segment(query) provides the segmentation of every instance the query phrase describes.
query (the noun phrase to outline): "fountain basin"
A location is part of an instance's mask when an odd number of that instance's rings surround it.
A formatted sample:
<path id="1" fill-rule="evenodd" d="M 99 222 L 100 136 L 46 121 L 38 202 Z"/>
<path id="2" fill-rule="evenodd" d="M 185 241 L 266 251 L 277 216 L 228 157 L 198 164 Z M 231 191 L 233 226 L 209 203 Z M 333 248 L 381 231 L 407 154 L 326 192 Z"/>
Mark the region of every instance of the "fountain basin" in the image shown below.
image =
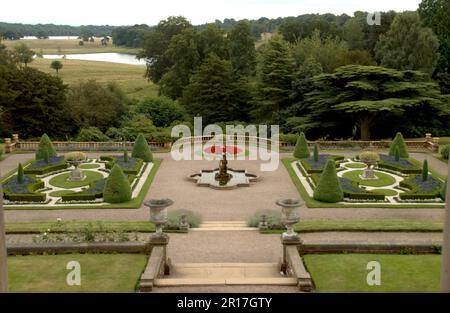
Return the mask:
<path id="1" fill-rule="evenodd" d="M 216 180 L 216 175 L 220 172 L 219 168 L 211 170 L 203 170 L 199 173 L 188 176 L 188 180 L 196 182 L 198 186 L 204 187 L 208 187 L 216 189 L 232 189 L 240 187 L 247 187 L 256 181 L 260 180 L 260 177 L 256 175 L 248 173 L 244 170 L 234 170 L 229 168 L 226 172 L 232 176 L 226 184 L 221 184 L 220 181 Z"/>

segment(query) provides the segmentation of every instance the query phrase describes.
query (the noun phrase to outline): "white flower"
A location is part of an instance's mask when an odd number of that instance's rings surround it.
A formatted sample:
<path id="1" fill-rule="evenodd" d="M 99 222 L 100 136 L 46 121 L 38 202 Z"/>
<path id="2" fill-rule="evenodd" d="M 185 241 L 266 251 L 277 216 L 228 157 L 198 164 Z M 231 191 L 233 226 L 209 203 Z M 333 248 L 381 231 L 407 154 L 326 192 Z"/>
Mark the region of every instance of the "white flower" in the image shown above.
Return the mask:
<path id="1" fill-rule="evenodd" d="M 57 222 L 61 222 L 63 220 L 61 218 L 57 218 Z"/>
<path id="2" fill-rule="evenodd" d="M 47 232 L 44 232 L 43 236 L 47 236 Z"/>
<path id="3" fill-rule="evenodd" d="M 47 228 L 47 232 L 50 232 L 52 230 L 48 229 Z"/>

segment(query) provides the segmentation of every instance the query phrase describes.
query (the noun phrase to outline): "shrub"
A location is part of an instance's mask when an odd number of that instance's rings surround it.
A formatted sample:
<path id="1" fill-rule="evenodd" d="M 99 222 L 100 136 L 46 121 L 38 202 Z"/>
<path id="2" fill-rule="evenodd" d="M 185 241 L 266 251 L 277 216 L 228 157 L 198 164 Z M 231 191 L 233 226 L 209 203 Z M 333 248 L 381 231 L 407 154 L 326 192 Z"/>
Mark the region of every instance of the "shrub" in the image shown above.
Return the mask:
<path id="1" fill-rule="evenodd" d="M 95 127 L 88 127 L 86 128 L 82 128 L 79 133 L 77 137 L 78 142 L 79 141 L 89 141 L 100 142 L 109 141 L 110 139 L 109 137 L 102 133 L 102 132 L 99 128 Z"/>
<path id="2" fill-rule="evenodd" d="M 425 182 L 428 178 L 428 162 L 426 159 L 423 163 L 422 176 L 422 181 L 424 181 Z"/>
<path id="3" fill-rule="evenodd" d="M 33 178 L 29 176 L 24 176 L 22 183 L 18 182 L 16 175 L 3 184 L 4 194 L 5 199 L 12 201 L 35 202 L 44 202 L 46 199 L 46 194 L 42 193 L 36 193 L 35 191 L 44 187 L 44 182 Z"/>
<path id="4" fill-rule="evenodd" d="M 389 155 L 395 157 L 395 152 L 398 147 L 400 157 L 403 158 L 408 158 L 409 156 L 407 149 L 407 147 L 404 141 L 403 135 L 399 132 L 396 136 L 392 142 L 390 146 Z"/>
<path id="5" fill-rule="evenodd" d="M 400 182 L 400 186 L 406 188 L 410 189 L 411 191 L 403 193 L 400 193 L 400 198 L 404 200 L 409 199 L 432 199 L 441 197 L 442 183 L 430 175 L 426 181 L 422 181 L 422 175 L 413 175 L 406 179 Z"/>
<path id="6" fill-rule="evenodd" d="M 143 160 L 141 159 L 136 158 L 132 157 L 128 157 L 128 161 L 125 161 L 124 156 L 101 156 L 100 159 L 108 162 L 105 166 L 106 169 L 112 169 L 115 164 L 119 165 L 124 173 L 127 174 L 137 175 L 140 171 L 143 165 Z"/>
<path id="7" fill-rule="evenodd" d="M 444 146 L 440 149 L 440 153 L 442 157 L 443 158 L 448 160 L 449 159 L 450 145 L 446 145 Z"/>
<path id="8" fill-rule="evenodd" d="M 294 157 L 301 159 L 304 158 L 309 158 L 310 156 L 310 152 L 309 150 L 307 141 L 305 136 L 303 132 L 299 135 L 296 144 L 294 151 Z"/>
<path id="9" fill-rule="evenodd" d="M 279 135 L 279 139 L 281 142 L 285 142 L 291 145 L 295 145 L 297 141 L 298 137 L 296 134 L 281 134 Z"/>
<path id="10" fill-rule="evenodd" d="M 120 166 L 114 165 L 112 169 L 108 178 L 107 178 L 103 194 L 104 201 L 110 203 L 122 203 L 131 200 L 132 193 L 130 184 L 127 178 L 124 174 Z"/>
<path id="11" fill-rule="evenodd" d="M 77 151 L 73 151 L 75 152 L 70 152 L 65 154 L 64 158 L 68 161 L 83 161 L 87 160 L 87 156 L 85 153 Z"/>
<path id="12" fill-rule="evenodd" d="M 380 158 L 378 154 L 378 153 L 370 151 L 364 151 L 366 152 L 362 152 L 359 156 L 359 160 L 364 163 L 369 164 L 376 164 L 376 163 Z"/>
<path id="13" fill-rule="evenodd" d="M 313 152 L 314 161 L 317 162 L 319 161 L 319 151 L 317 143 L 314 147 L 314 154 Z"/>
<path id="14" fill-rule="evenodd" d="M 335 203 L 343 200 L 344 196 L 336 171 L 335 164 L 334 160 L 328 160 L 324 170 L 321 176 L 318 184 L 314 191 L 314 199 L 318 201 L 326 202 L 331 203 Z"/>
<path id="15" fill-rule="evenodd" d="M 21 163 L 20 162 L 18 166 L 17 181 L 20 185 L 21 184 L 24 182 L 24 172 L 23 167 Z"/>
<path id="16" fill-rule="evenodd" d="M 166 97 L 162 96 L 158 96 L 156 97 L 149 97 L 144 99 L 136 105 L 136 111 L 149 117 L 153 122 L 155 126 L 160 127 L 168 127 L 174 121 L 179 120 L 183 120 L 185 116 L 185 108 L 178 103 L 178 102 Z"/>
<path id="17" fill-rule="evenodd" d="M 35 154 L 35 158 L 36 160 L 40 160 L 45 159 L 47 153 L 48 158 L 56 157 L 57 153 L 50 139 L 47 134 L 42 135 L 42 136 Z"/>
<path id="18" fill-rule="evenodd" d="M 129 161 L 128 152 L 125 150 L 123 154 L 123 159 L 125 163 L 128 163 Z"/>
<path id="19" fill-rule="evenodd" d="M 178 229 L 181 218 L 184 215 L 186 215 L 187 222 L 189 223 L 190 227 L 198 227 L 201 222 L 201 218 L 198 214 L 193 212 L 193 211 L 182 209 L 178 210 L 168 212 L 168 225 L 167 225 L 169 229 Z"/>
<path id="20" fill-rule="evenodd" d="M 300 162 L 307 172 L 308 174 L 315 173 L 321 173 L 323 170 L 326 164 L 329 159 L 333 160 L 336 163 L 345 159 L 343 156 L 336 156 L 332 155 L 322 154 L 323 155 L 319 155 L 318 161 L 316 161 L 312 158 L 305 158 L 300 160 Z"/>
<path id="21" fill-rule="evenodd" d="M 145 138 L 143 134 L 139 134 L 134 144 L 132 153 L 132 157 L 136 158 L 140 158 L 146 162 L 151 162 L 153 161 L 153 157 L 151 151 Z"/>
<path id="22" fill-rule="evenodd" d="M 254 215 L 250 217 L 247 223 L 249 227 L 258 227 L 261 220 L 261 216 L 264 215 L 266 216 L 266 221 L 270 229 L 279 228 L 283 228 L 281 220 L 281 214 L 279 211 L 271 210 L 258 210 Z"/>
<path id="23" fill-rule="evenodd" d="M 67 163 L 64 159 L 63 157 L 59 157 L 55 156 L 57 157 L 51 157 L 47 162 L 44 160 L 40 160 L 32 162 L 31 165 L 24 169 L 24 173 L 27 174 L 38 175 L 42 175 L 50 172 L 59 170 L 67 168 Z"/>

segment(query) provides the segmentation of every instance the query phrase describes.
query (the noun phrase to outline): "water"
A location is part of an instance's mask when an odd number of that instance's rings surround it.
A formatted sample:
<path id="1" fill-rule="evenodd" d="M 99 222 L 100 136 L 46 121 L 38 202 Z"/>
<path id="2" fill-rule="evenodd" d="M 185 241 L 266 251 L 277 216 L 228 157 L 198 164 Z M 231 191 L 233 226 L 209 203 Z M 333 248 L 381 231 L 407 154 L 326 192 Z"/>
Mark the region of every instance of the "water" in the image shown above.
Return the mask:
<path id="1" fill-rule="evenodd" d="M 97 61 L 117 63 L 123 64 L 136 65 L 140 65 L 142 66 L 146 64 L 145 59 L 138 60 L 135 55 L 130 54 L 118 53 L 91 53 L 89 54 L 69 54 L 65 55 L 66 59 L 77 60 Z M 42 55 L 46 59 L 63 59 L 64 55 Z"/>
<path id="2" fill-rule="evenodd" d="M 49 39 L 54 40 L 71 40 L 78 39 L 78 36 L 49 36 L 48 40 Z M 37 37 L 33 36 L 24 36 L 23 39 L 30 40 L 38 39 Z"/>

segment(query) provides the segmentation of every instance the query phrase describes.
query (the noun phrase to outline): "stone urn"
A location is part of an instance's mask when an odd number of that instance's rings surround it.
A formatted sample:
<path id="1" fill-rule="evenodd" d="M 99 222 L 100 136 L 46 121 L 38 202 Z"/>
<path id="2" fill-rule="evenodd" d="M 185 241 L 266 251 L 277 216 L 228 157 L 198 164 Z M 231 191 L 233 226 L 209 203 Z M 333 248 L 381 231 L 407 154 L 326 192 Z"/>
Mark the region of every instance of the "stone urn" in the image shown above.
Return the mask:
<path id="1" fill-rule="evenodd" d="M 299 236 L 294 230 L 292 226 L 299 222 L 300 218 L 298 208 L 304 203 L 298 199 L 281 199 L 276 201 L 276 204 L 281 207 L 281 212 L 282 214 L 281 221 L 286 228 L 288 230 L 282 234 L 282 240 L 294 240 L 299 241 Z"/>
<path id="2" fill-rule="evenodd" d="M 360 178 L 366 180 L 374 180 L 379 178 L 375 175 L 373 168 L 377 163 L 379 161 L 379 157 L 378 153 L 373 152 L 369 151 L 367 151 L 360 154 L 359 158 L 362 162 L 366 164 L 367 167 L 364 170 L 362 175 L 360 175 Z"/>
<path id="3" fill-rule="evenodd" d="M 161 238 L 162 239 L 169 238 L 167 234 L 163 233 L 163 228 L 167 223 L 168 219 L 167 214 L 167 207 L 171 206 L 174 202 L 170 199 L 152 199 L 145 202 L 144 201 L 144 205 L 150 208 L 150 221 L 155 224 L 156 228 L 155 232 L 151 237 L 155 239 Z"/>
<path id="4" fill-rule="evenodd" d="M 79 167 L 79 165 L 87 160 L 87 157 L 85 153 L 81 152 L 70 152 L 65 155 L 65 159 L 69 165 L 73 166 L 74 168 L 71 173 L 70 177 L 66 180 L 71 181 L 83 181 L 86 177 L 83 173 Z"/>

